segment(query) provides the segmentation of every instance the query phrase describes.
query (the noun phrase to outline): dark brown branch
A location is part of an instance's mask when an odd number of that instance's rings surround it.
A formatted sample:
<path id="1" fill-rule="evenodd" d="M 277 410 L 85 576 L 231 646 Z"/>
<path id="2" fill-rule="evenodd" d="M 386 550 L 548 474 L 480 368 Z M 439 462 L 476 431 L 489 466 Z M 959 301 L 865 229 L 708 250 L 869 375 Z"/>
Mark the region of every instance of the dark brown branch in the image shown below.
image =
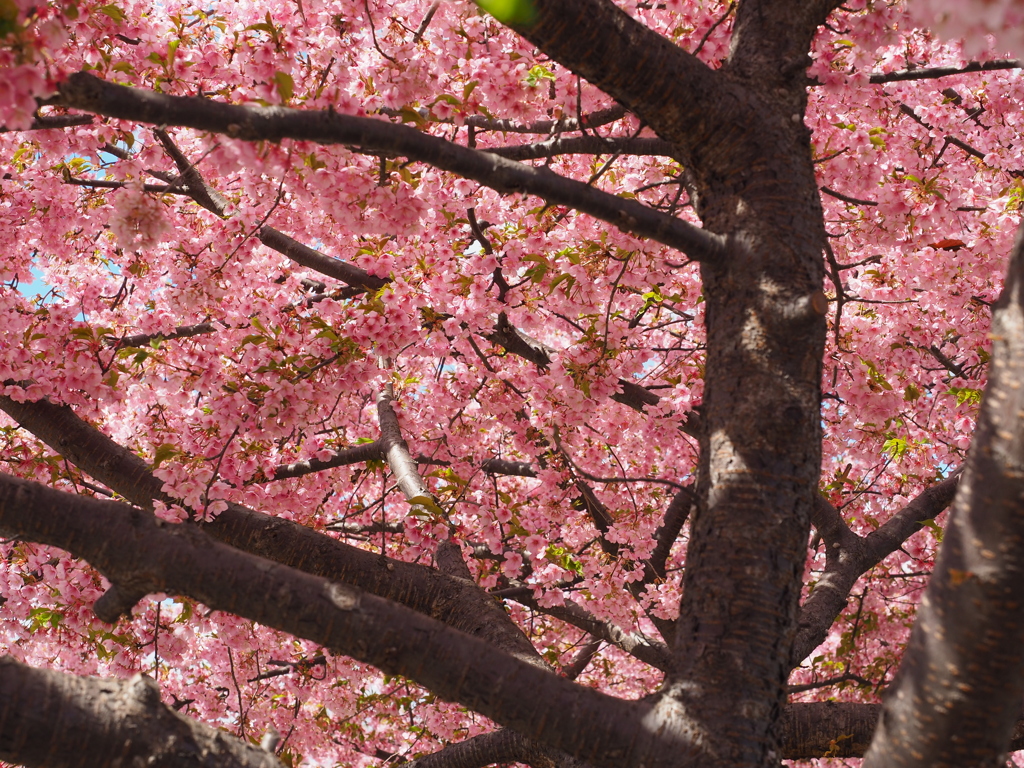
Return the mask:
<path id="1" fill-rule="evenodd" d="M 0 531 L 8 535 L 61 548 L 93 565 L 114 584 L 131 584 L 131 590 L 187 596 L 215 610 L 222 610 L 305 639 L 374 666 L 388 674 L 408 677 L 446 700 L 457 701 L 506 726 L 536 738 L 554 748 L 614 768 L 666 768 L 701 764 L 702 751 L 689 735 L 686 716 L 669 703 L 653 701 L 626 702 L 574 684 L 416 612 L 364 592 L 258 558 L 214 541 L 193 526 L 169 524 L 121 503 L 69 494 L 0 474 Z M 117 617 L 105 612 L 100 618 L 110 621 Z"/>
<path id="2" fill-rule="evenodd" d="M 658 669 L 668 671 L 671 655 L 667 645 L 624 630 L 612 623 L 599 619 L 584 608 L 570 600 L 566 600 L 562 605 L 541 607 L 533 597 L 533 589 L 525 585 L 516 585 L 512 590 L 501 590 L 501 596 L 511 599 L 536 611 L 560 620 L 585 631 L 597 638 L 617 647 L 632 656 Z"/>
<path id="3" fill-rule="evenodd" d="M 229 201 L 217 191 L 208 185 L 195 167 L 174 143 L 170 136 L 164 128 L 157 128 L 154 133 L 176 165 L 180 175 L 178 181 L 183 182 L 186 189 L 191 197 L 203 207 L 220 216 L 225 216 Z"/>
<path id="4" fill-rule="evenodd" d="M 167 333 L 137 334 L 118 338 L 111 336 L 104 337 L 104 343 L 109 346 L 118 348 L 131 347 L 142 347 L 150 345 L 152 342 L 192 337 L 216 332 L 217 326 L 209 322 L 177 327 L 174 331 Z"/>
<path id="5" fill-rule="evenodd" d="M 388 283 L 387 279 L 375 276 L 348 262 L 330 257 L 299 242 L 270 226 L 264 226 L 259 230 L 258 237 L 263 244 L 287 257 L 299 265 L 340 281 L 347 285 L 374 293 Z"/>
<path id="6" fill-rule="evenodd" d="M 942 352 L 940 348 L 935 345 L 931 345 L 927 351 L 952 374 L 958 377 L 967 379 L 968 377 L 962 366 L 956 363 Z"/>
<path id="7" fill-rule="evenodd" d="M 558 351 L 538 341 L 511 325 L 503 312 L 499 317 L 494 331 L 486 336 L 489 341 L 509 353 L 523 358 L 542 368 L 547 368 L 551 362 L 551 355 Z M 642 413 L 646 405 L 656 405 L 661 399 L 657 394 L 639 385 L 620 378 L 618 384 L 622 391 L 612 394 L 611 399 Z M 692 436 L 696 435 L 698 428 L 697 414 L 692 412 L 688 415 L 682 430 Z"/>
<path id="8" fill-rule="evenodd" d="M 670 143 L 657 138 L 607 137 L 591 134 L 586 136 L 566 138 L 557 137 L 538 143 L 488 148 L 484 151 L 512 160 L 521 161 L 559 156 L 569 154 L 589 154 L 594 155 L 620 153 L 636 156 L 655 156 L 672 157 L 674 150 Z"/>
<path id="9" fill-rule="evenodd" d="M 671 549 L 697 500 L 691 488 L 685 488 L 677 491 L 667 508 L 661 525 L 654 534 L 656 545 L 649 562 L 655 574 L 660 578 L 664 579 L 666 575 L 665 568 Z"/>
<path id="10" fill-rule="evenodd" d="M 335 581 L 351 584 L 381 597 L 394 600 L 456 628 L 480 636 L 498 648 L 525 659 L 533 659 L 537 652 L 499 605 L 474 583 L 450 578 L 426 566 L 396 560 L 355 548 L 294 522 L 265 515 L 237 504 L 231 504 L 212 522 L 204 525 L 204 530 L 214 538 L 239 549 Z M 146 462 L 79 418 L 70 408 L 45 401 L 19 403 L 0 395 L 0 408 L 67 460 L 139 507 L 152 510 L 153 500 L 174 503 L 161 492 L 162 482 L 153 476 Z"/>
<path id="11" fill-rule="evenodd" d="M 591 662 L 601 648 L 602 642 L 600 639 L 593 639 L 582 646 L 572 661 L 561 669 L 561 674 L 568 679 L 573 680 L 577 679 Z"/>
<path id="12" fill-rule="evenodd" d="M 98 180 L 75 178 L 65 178 L 64 183 L 70 185 L 91 188 L 114 189 L 120 189 L 128 186 L 128 182 L 104 180 Z M 189 196 L 188 192 L 180 188 L 168 185 L 143 184 L 141 189 L 145 192 L 160 194 L 176 194 Z"/>
<path id="13" fill-rule="evenodd" d="M 864 200 L 849 196 L 826 187 L 821 187 L 820 190 L 830 196 L 851 204 L 866 206 L 876 206 L 879 204 L 876 201 Z"/>
<path id="14" fill-rule="evenodd" d="M 105 82 L 85 72 L 73 74 L 60 86 L 58 98 L 63 105 L 106 116 L 160 125 L 177 125 L 229 135 L 236 139 L 279 141 L 286 138 L 328 144 L 341 144 L 408 157 L 469 178 L 503 193 L 533 194 L 552 204 L 565 205 L 612 224 L 629 233 L 679 249 L 694 260 L 717 261 L 724 252 L 724 239 L 682 220 L 556 174 L 544 167 L 536 168 L 500 158 L 486 152 L 463 147 L 403 125 L 373 119 L 343 115 L 330 111 L 310 112 L 279 107 L 235 106 L 198 97 L 177 97 Z"/>
<path id="15" fill-rule="evenodd" d="M 93 123 L 94 118 L 90 115 L 40 115 L 35 117 L 31 126 L 27 130 L 36 130 L 59 129 L 83 125 L 89 125 Z M 0 126 L 0 133 L 17 132 L 12 129 Z"/>
<path id="16" fill-rule="evenodd" d="M 271 226 L 262 226 L 257 233 L 261 243 L 283 255 L 299 265 L 340 281 L 355 289 L 376 292 L 390 281 L 377 277 L 350 263 L 330 257 L 299 242 Z M 227 216 L 228 201 L 222 194 L 208 184 L 196 168 L 180 150 L 165 130 L 157 129 L 155 133 L 178 168 L 187 193 L 197 204 L 221 217 Z"/>
<path id="17" fill-rule="evenodd" d="M 868 81 L 873 84 L 879 84 L 891 82 L 928 79 L 933 79 L 967 73 L 1014 69 L 1020 68 L 1022 63 L 1018 60 L 994 60 L 985 62 L 971 62 L 962 67 L 940 67 L 899 71 L 895 72 L 871 74 Z"/>
<path id="18" fill-rule="evenodd" d="M 488 474 L 527 477 L 531 478 L 536 477 L 536 471 L 529 462 L 514 462 L 495 458 L 484 460 L 481 465 L 481 469 Z"/>
<path id="19" fill-rule="evenodd" d="M 797 634 L 793 648 L 792 663 L 795 667 L 826 639 L 830 627 L 845 607 L 850 592 L 859 577 L 901 546 L 906 539 L 921 529 L 923 521 L 936 517 L 952 502 L 959 480 L 959 473 L 950 477 L 925 490 L 876 530 L 862 538 L 850 531 L 837 511 L 824 499 L 819 497 L 814 513 L 813 523 L 826 544 L 826 568 L 801 608 Z"/>
<path id="20" fill-rule="evenodd" d="M 378 441 L 373 442 L 357 445 L 344 449 L 336 451 L 327 459 L 312 458 L 294 463 L 277 465 L 274 470 L 273 479 L 277 480 L 300 477 L 332 468 L 383 459 L 382 444 Z"/>
<path id="21" fill-rule="evenodd" d="M 53 670 L 35 669 L 7 656 L 0 658 L 0 759 L 32 768 L 76 768 L 106 765 L 157 765 L 172 768 L 282 768 L 273 754 L 215 728 L 185 717 L 161 702 L 159 687 L 154 680 L 139 674 L 127 680 L 101 679 L 64 674 Z"/>

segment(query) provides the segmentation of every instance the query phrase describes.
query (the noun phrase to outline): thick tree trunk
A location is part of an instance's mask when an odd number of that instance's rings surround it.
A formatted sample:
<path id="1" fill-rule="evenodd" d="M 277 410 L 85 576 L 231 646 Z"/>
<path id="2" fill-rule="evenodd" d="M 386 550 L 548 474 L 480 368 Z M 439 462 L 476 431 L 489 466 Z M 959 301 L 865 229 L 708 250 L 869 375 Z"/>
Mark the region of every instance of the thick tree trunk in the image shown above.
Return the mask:
<path id="1" fill-rule="evenodd" d="M 957 767 L 1002 765 L 1024 694 L 1024 439 L 1024 241 L 1019 235 L 1002 295 L 994 307 L 992 364 L 976 432 L 933 576 L 918 611 L 915 626 L 896 680 L 888 690 L 882 718 L 865 760 L 865 768 L 889 766 Z"/>

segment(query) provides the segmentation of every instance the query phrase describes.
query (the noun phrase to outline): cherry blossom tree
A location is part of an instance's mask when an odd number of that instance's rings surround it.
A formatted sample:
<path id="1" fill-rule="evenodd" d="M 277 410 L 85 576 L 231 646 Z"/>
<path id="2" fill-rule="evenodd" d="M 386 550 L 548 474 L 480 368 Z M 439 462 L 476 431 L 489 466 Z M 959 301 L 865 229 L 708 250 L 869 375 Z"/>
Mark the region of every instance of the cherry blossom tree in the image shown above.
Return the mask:
<path id="1" fill-rule="evenodd" d="M 1022 385 L 1024 358 L 1024 244 L 1013 245 L 1023 193 L 1019 4 L 806 0 L 482 0 L 478 1 L 272 0 L 266 4 L 0 0 L 0 459 L 0 761 L 29 766 L 413 765 L 417 768 L 773 766 L 784 760 L 865 758 L 865 765 L 994 765 L 1024 743 L 1024 559 Z"/>

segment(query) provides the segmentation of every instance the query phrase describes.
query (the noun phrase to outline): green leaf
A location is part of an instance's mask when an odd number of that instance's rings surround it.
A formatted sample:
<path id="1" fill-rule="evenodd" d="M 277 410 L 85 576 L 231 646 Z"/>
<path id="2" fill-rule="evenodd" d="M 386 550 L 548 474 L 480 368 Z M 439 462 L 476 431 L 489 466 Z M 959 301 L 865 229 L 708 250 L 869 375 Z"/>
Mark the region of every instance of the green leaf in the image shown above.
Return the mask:
<path id="1" fill-rule="evenodd" d="M 883 453 L 897 460 L 903 456 L 907 452 L 908 446 L 907 439 L 895 437 L 886 440 L 883 445 Z"/>
<path id="2" fill-rule="evenodd" d="M 106 15 L 114 21 L 119 23 L 124 21 L 126 17 L 123 11 L 116 5 L 111 3 L 106 5 L 101 6 L 95 9 L 98 12 Z"/>
<path id="3" fill-rule="evenodd" d="M 12 0 L 0 0 L 0 39 L 13 32 L 17 31 L 19 27 L 17 21 L 19 10 L 17 4 Z"/>
<path id="4" fill-rule="evenodd" d="M 157 447 L 154 453 L 154 458 L 152 468 L 155 469 L 159 467 L 163 462 L 180 453 L 175 445 L 169 443 L 165 443 Z"/>
<path id="5" fill-rule="evenodd" d="M 479 7 L 496 18 L 501 23 L 509 25 L 521 25 L 528 26 L 532 24 L 536 17 L 536 9 L 532 0 L 474 0 Z"/>
<path id="6" fill-rule="evenodd" d="M 934 519 L 934 518 L 930 519 L 919 521 L 921 525 L 931 531 L 937 542 L 942 543 L 944 531 L 942 527 L 937 524 Z"/>
<path id="7" fill-rule="evenodd" d="M 274 74 L 273 78 L 278 92 L 284 102 L 290 101 L 294 93 L 294 81 L 291 75 L 285 72 L 278 71 Z"/>

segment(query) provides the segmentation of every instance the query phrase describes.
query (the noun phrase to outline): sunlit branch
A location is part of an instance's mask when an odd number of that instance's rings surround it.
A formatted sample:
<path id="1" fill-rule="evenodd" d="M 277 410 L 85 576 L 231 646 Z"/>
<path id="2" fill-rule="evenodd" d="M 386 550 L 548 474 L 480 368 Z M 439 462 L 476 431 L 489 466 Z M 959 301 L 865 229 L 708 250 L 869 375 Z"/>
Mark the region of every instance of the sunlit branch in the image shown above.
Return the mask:
<path id="1" fill-rule="evenodd" d="M 72 75 L 61 84 L 57 99 L 62 105 L 111 117 L 160 125 L 179 125 L 241 139 L 279 141 L 287 138 L 326 144 L 341 144 L 401 155 L 465 177 L 503 193 L 533 194 L 554 205 L 565 205 L 612 224 L 626 232 L 677 248 L 695 261 L 720 261 L 726 248 L 724 238 L 631 200 L 608 194 L 586 184 L 560 176 L 546 168 L 524 165 L 478 150 L 467 148 L 404 126 L 380 120 L 343 115 L 330 111 L 305 111 L 286 108 L 231 105 L 198 97 L 177 97 L 109 83 L 83 72 Z"/>
<path id="2" fill-rule="evenodd" d="M 411 455 L 408 445 L 402 435 L 393 404 L 395 397 L 392 383 L 388 382 L 381 390 L 377 397 L 377 409 L 381 432 L 380 449 L 388 464 L 398 486 L 411 506 L 421 505 L 435 512 L 439 510 L 436 499 L 426 486 L 416 467 L 416 462 Z"/>
<path id="3" fill-rule="evenodd" d="M 226 510 L 202 528 L 213 537 L 236 548 L 338 582 L 347 583 L 428 614 L 458 629 L 482 635 L 497 647 L 524 658 L 536 656 L 535 649 L 500 607 L 474 583 L 449 578 L 427 566 L 401 561 L 353 547 L 291 520 L 266 515 L 231 502 Z M 148 463 L 78 417 L 70 408 L 45 401 L 19 402 L 0 395 L 0 409 L 74 465 L 142 509 L 152 509 L 154 501 L 175 502 L 162 493 L 162 482 L 153 476 Z"/>

